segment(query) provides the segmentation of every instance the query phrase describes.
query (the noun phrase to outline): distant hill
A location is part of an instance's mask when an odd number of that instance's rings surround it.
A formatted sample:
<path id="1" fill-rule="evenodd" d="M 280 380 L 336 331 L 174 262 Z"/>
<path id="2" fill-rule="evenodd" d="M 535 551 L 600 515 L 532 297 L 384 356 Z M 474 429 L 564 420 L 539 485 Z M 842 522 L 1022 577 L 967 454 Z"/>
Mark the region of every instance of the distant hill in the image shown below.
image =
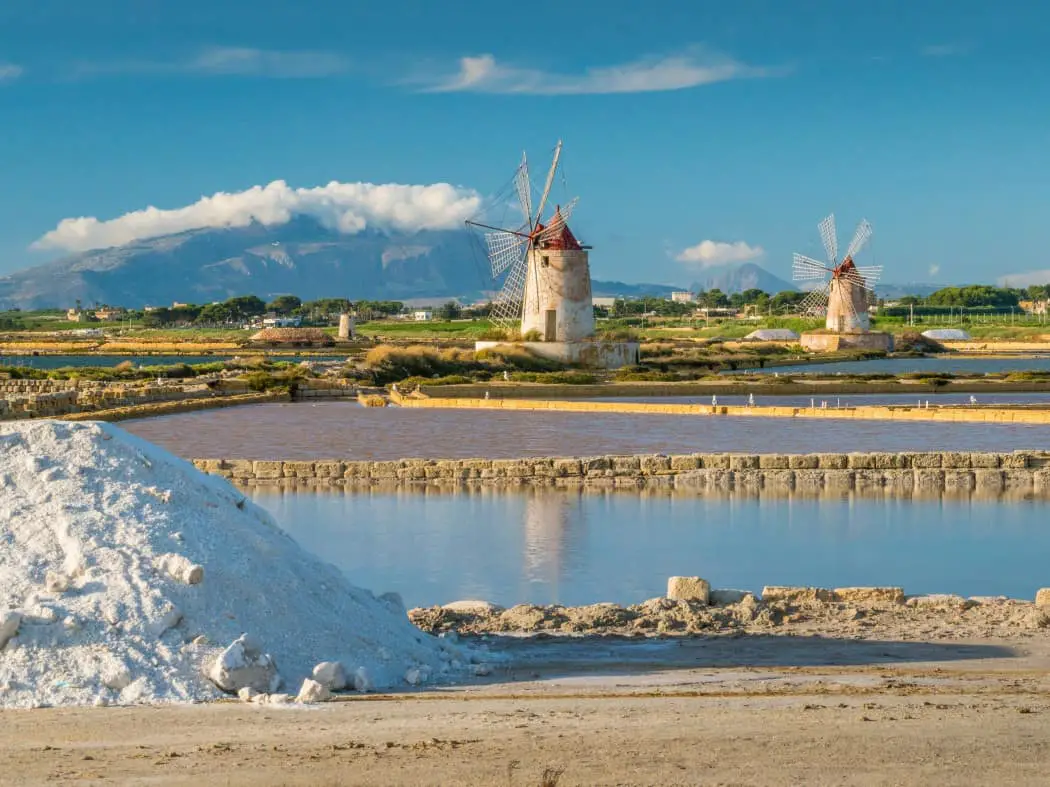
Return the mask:
<path id="1" fill-rule="evenodd" d="M 617 281 L 602 281 L 592 279 L 592 295 L 598 297 L 622 297 L 626 298 L 645 297 L 669 297 L 671 292 L 684 288 L 678 286 L 655 284 L 629 284 Z"/>
<path id="2" fill-rule="evenodd" d="M 746 263 L 741 265 L 723 266 L 707 268 L 702 271 L 703 277 L 693 282 L 690 289 L 694 292 L 718 289 L 725 293 L 730 294 L 754 288 L 773 294 L 788 290 L 793 291 L 798 289 L 795 285 L 774 275 L 755 263 Z"/>
<path id="3" fill-rule="evenodd" d="M 303 298 L 342 297 L 373 299 L 406 299 L 428 297 L 461 297 L 471 301 L 490 285 L 486 262 L 465 231 L 429 231 L 395 236 L 371 230 L 348 236 L 327 229 L 310 218 L 301 217 L 275 227 L 254 223 L 244 228 L 200 229 L 141 241 L 123 246 L 77 254 L 0 278 L 0 307 L 29 309 L 67 307 L 79 299 L 85 304 L 106 303 L 136 308 L 182 301 L 205 303 L 250 293 L 268 299 L 280 294 L 295 294 Z"/>

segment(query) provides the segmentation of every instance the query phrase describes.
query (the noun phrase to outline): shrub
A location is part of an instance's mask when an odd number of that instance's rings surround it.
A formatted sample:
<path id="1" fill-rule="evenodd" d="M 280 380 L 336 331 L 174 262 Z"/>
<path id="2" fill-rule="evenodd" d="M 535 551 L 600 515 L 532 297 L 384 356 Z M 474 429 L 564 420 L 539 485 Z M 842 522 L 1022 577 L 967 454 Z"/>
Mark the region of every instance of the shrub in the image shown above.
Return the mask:
<path id="1" fill-rule="evenodd" d="M 552 384 L 587 385 L 597 383 L 597 378 L 594 374 L 570 371 L 562 371 L 558 372 L 515 372 L 510 374 L 511 380 L 517 382 L 526 382 Z"/>
<path id="2" fill-rule="evenodd" d="M 539 342 L 543 339 L 541 332 L 537 329 L 531 329 L 525 332 L 522 337 L 523 341 L 528 342 Z"/>

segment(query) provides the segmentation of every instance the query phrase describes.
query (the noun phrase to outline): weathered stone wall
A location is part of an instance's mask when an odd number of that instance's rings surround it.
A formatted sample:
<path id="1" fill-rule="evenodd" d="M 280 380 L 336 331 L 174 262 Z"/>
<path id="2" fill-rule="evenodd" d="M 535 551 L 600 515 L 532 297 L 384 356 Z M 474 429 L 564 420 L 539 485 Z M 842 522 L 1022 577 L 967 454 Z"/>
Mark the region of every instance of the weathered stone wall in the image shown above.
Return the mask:
<path id="1" fill-rule="evenodd" d="M 1034 452 L 994 453 L 933 452 L 929 453 L 776 454 L 713 454 L 614 456 L 559 458 L 363 461 L 291 461 L 228 459 L 195 459 L 194 464 L 203 471 L 220 475 L 241 486 L 277 486 L 287 488 L 313 488 L 406 485 L 462 485 L 592 487 L 660 487 L 708 492 L 809 493 L 883 492 L 895 495 L 922 494 L 1000 494 L 1004 492 L 1050 496 L 1050 453 Z"/>
<path id="2" fill-rule="evenodd" d="M 60 417 L 77 413 L 98 411 L 161 402 L 207 399 L 216 395 L 205 382 L 179 383 L 105 383 L 94 382 L 21 380 L 17 381 L 4 381 L 7 385 L 0 389 L 0 419 L 16 419 Z M 53 385 L 31 385 L 49 382 Z M 20 388 L 19 392 L 11 391 Z"/>

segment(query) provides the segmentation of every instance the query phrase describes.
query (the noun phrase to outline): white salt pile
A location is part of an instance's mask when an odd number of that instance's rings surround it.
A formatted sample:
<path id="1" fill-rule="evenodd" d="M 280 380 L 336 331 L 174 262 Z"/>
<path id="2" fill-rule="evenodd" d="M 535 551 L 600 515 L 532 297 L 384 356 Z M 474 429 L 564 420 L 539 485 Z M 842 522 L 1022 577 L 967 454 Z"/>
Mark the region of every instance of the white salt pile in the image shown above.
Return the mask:
<path id="1" fill-rule="evenodd" d="M 456 646 L 415 629 L 395 594 L 379 598 L 353 585 L 335 568 L 306 553 L 262 510 L 222 479 L 206 476 L 182 460 L 109 424 L 36 421 L 0 426 L 0 707 L 187 701 L 223 696 L 216 683 L 245 697 L 282 690 L 294 696 L 312 675 L 323 687 L 304 686 L 305 697 L 327 696 L 327 689 L 390 687 L 455 673 L 465 656 Z"/>

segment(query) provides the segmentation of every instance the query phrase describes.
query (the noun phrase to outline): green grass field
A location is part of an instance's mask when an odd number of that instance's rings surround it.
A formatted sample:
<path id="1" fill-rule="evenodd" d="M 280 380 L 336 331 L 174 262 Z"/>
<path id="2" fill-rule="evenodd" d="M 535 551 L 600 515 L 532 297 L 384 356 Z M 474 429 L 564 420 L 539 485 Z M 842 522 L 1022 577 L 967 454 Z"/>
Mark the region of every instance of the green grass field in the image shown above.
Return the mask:
<path id="1" fill-rule="evenodd" d="M 370 321 L 357 326 L 357 330 L 362 336 L 401 338 L 474 338 L 494 328 L 489 320 L 479 319 L 468 321 L 432 321 L 426 322 L 404 321 Z"/>

